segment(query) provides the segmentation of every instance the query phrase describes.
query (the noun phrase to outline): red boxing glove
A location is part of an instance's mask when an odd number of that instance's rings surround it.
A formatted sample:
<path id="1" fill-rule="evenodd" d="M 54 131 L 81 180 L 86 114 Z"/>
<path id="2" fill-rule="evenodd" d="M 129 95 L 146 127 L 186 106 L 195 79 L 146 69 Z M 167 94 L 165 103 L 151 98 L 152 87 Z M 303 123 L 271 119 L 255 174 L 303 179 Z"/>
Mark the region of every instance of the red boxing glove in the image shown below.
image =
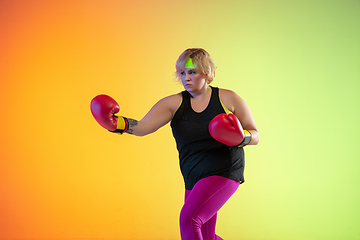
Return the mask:
<path id="1" fill-rule="evenodd" d="M 114 115 L 115 113 L 119 112 L 120 108 L 118 104 L 114 99 L 109 96 L 105 95 L 99 95 L 92 99 L 91 104 L 91 110 L 92 114 L 97 122 L 103 127 L 108 130 L 113 131 L 117 130 L 117 125 L 118 117 Z"/>
<path id="2" fill-rule="evenodd" d="M 234 146 L 238 145 L 243 142 L 243 141 L 245 137 L 242 126 L 241 126 L 240 122 L 237 117 L 233 114 L 231 113 L 227 115 L 227 114 L 223 113 L 218 115 L 212 119 L 209 125 L 209 131 L 212 137 L 216 140 L 225 144 L 229 146 Z"/>

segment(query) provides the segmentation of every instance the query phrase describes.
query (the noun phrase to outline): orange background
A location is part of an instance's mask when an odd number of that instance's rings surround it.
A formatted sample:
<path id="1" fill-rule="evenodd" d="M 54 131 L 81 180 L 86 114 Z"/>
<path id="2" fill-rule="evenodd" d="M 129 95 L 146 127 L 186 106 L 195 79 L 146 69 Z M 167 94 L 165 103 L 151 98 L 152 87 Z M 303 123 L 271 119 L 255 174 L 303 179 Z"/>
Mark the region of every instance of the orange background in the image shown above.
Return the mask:
<path id="1" fill-rule="evenodd" d="M 184 90 L 174 79 L 175 60 L 187 47 L 201 47 L 209 51 L 218 66 L 217 76 L 213 85 L 234 90 L 249 104 L 260 131 L 261 141 L 259 145 L 246 147 L 246 181 L 219 213 L 217 231 L 225 240 L 252 239 L 359 239 L 360 203 L 359 182 L 359 107 L 360 5 L 358 1 L 185 1 L 145 0 L 124 1 L 78 0 L 73 1 L 19 0 L 0 0 L 0 137 L 0 239 L 179 239 L 178 217 L 183 201 L 183 181 L 178 165 L 176 148 L 169 125 L 150 135 L 143 137 L 110 134 L 96 123 L 90 112 L 90 102 L 93 97 L 103 93 L 112 96 L 120 105 L 122 115 L 140 120 L 156 102 L 163 97 Z"/>

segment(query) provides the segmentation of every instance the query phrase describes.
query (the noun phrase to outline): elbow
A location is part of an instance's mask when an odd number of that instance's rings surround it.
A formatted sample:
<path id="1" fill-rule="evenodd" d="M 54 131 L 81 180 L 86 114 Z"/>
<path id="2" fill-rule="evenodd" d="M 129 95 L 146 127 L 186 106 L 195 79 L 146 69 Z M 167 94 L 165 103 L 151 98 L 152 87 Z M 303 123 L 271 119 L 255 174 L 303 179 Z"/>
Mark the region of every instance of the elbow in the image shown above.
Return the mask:
<path id="1" fill-rule="evenodd" d="M 252 137 L 250 142 L 249 145 L 258 145 L 258 144 L 260 140 L 258 131 L 251 131 L 251 133 Z"/>
<path id="2" fill-rule="evenodd" d="M 127 133 L 137 136 L 142 137 L 150 134 L 156 131 L 135 131 L 131 132 L 131 133 L 127 131 Z"/>
<path id="3" fill-rule="evenodd" d="M 141 137 L 145 136 L 149 133 L 143 132 L 136 131 L 132 132 L 127 131 L 126 133 L 136 136 Z"/>

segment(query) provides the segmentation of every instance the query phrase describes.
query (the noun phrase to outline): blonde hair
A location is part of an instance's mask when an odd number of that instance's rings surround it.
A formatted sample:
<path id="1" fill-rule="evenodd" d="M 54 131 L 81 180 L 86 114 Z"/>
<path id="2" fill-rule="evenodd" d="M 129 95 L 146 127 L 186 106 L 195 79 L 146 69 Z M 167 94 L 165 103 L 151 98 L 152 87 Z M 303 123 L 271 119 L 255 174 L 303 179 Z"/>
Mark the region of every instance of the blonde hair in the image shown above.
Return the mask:
<path id="1" fill-rule="evenodd" d="M 178 80 L 181 81 L 181 72 L 184 70 L 186 61 L 191 58 L 194 66 L 197 70 L 198 69 L 207 75 L 207 80 L 208 84 L 212 82 L 214 79 L 216 71 L 216 67 L 214 62 L 211 58 L 208 52 L 201 48 L 190 48 L 186 50 L 181 54 L 176 62 L 176 70 L 175 75 Z"/>

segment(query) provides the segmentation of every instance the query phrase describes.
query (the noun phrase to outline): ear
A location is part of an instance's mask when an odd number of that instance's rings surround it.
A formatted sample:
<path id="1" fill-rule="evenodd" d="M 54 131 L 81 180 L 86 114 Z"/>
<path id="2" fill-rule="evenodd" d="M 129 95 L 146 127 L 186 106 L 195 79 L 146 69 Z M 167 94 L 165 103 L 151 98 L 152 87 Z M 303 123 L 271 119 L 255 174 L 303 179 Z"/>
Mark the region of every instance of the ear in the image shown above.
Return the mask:
<path id="1" fill-rule="evenodd" d="M 211 82 L 207 73 L 203 72 L 203 73 L 205 76 L 205 80 L 208 85 L 210 82 Z"/>

